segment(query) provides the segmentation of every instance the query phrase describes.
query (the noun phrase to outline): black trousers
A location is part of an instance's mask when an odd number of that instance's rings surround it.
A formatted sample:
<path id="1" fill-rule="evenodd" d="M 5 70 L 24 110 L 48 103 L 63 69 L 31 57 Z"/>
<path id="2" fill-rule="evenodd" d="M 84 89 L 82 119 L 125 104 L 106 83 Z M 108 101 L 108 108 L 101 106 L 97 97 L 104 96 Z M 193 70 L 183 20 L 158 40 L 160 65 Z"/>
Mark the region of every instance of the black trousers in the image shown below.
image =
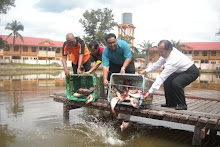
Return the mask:
<path id="1" fill-rule="evenodd" d="M 109 68 L 108 80 L 110 80 L 110 77 L 112 73 L 120 73 L 121 69 L 121 67 L 124 65 L 116 64 L 110 61 Z M 132 60 L 126 68 L 125 71 L 125 73 L 128 73 L 135 74 L 135 67 L 133 57 Z"/>
<path id="2" fill-rule="evenodd" d="M 85 72 L 89 71 L 91 68 L 91 61 L 89 57 L 89 60 L 83 64 L 83 66 L 85 70 Z M 78 60 L 76 65 L 72 63 L 73 73 L 76 74 L 77 74 L 78 62 Z"/>
<path id="3" fill-rule="evenodd" d="M 164 87 L 166 102 L 167 105 L 174 106 L 180 105 L 183 106 L 187 106 L 185 99 L 184 88 L 191 83 L 197 79 L 200 74 L 199 73 L 199 69 L 193 64 L 189 69 L 184 72 L 180 73 L 174 73 L 169 76 L 164 83 Z"/>

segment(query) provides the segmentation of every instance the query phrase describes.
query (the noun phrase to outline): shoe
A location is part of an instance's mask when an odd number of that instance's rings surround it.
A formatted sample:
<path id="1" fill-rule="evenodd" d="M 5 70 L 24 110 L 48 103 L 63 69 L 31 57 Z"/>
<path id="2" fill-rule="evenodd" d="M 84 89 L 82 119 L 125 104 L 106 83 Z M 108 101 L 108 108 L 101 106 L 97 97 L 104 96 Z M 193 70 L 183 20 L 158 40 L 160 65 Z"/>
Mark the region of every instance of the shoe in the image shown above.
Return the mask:
<path id="1" fill-rule="evenodd" d="M 173 107 L 177 107 L 173 105 L 162 104 L 161 107 L 168 107 L 172 108 Z"/>
<path id="2" fill-rule="evenodd" d="M 187 110 L 187 106 L 183 106 L 179 105 L 174 109 L 177 110 Z"/>

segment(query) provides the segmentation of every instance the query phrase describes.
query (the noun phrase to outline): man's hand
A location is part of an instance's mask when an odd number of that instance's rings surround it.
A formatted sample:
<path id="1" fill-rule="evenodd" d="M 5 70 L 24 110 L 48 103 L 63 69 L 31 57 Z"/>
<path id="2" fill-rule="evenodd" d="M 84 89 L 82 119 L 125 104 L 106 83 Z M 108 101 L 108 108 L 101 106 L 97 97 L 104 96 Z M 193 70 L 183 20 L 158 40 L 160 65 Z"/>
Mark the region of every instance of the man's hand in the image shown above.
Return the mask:
<path id="1" fill-rule="evenodd" d="M 104 86 L 108 86 L 108 80 L 107 79 L 103 81 Z"/>
<path id="2" fill-rule="evenodd" d="M 147 71 L 143 70 L 138 72 L 140 76 L 141 75 L 146 74 L 146 72 Z"/>
<path id="3" fill-rule="evenodd" d="M 123 67 L 122 66 L 120 73 L 124 74 L 125 72 L 125 68 Z"/>
<path id="4" fill-rule="evenodd" d="M 90 75 L 90 71 L 86 71 L 88 72 L 84 72 L 84 76 L 88 76 L 89 73 Z"/>
<path id="5" fill-rule="evenodd" d="M 79 67 L 77 70 L 77 73 L 78 75 L 82 73 L 82 72 Z"/>
<path id="6" fill-rule="evenodd" d="M 70 76 L 69 70 L 65 70 L 65 74 L 67 77 L 71 77 Z"/>
<path id="7" fill-rule="evenodd" d="M 147 98 L 150 94 L 148 91 L 145 95 L 144 94 L 142 100 L 143 98 L 143 100 Z"/>

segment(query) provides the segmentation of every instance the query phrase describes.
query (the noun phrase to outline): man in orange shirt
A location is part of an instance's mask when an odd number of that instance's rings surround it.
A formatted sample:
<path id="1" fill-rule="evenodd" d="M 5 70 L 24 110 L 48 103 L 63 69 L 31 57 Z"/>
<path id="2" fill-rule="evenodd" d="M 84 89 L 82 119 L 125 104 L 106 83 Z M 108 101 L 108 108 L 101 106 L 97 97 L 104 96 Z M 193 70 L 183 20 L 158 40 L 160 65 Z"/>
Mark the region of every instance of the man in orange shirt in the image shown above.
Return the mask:
<path id="1" fill-rule="evenodd" d="M 69 70 L 67 68 L 67 55 L 70 54 L 70 58 L 72 62 L 73 72 L 75 74 L 80 74 L 82 73 L 81 69 L 81 65 L 83 65 L 85 69 L 85 72 L 89 71 L 91 67 L 91 64 L 89 51 L 87 47 L 84 42 L 84 41 L 77 37 L 73 37 L 75 36 L 71 33 L 68 33 L 66 36 L 66 41 L 64 44 L 63 54 L 62 61 L 64 68 L 65 74 L 66 76 L 70 76 Z M 65 44 L 66 42 L 66 46 Z"/>

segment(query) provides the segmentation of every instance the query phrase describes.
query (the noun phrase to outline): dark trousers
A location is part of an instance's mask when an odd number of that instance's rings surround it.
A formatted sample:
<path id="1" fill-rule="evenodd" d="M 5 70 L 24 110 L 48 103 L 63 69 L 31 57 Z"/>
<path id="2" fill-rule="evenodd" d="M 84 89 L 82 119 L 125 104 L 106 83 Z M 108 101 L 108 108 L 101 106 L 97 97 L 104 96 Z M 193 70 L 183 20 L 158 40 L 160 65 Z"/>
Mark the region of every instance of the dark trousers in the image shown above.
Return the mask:
<path id="1" fill-rule="evenodd" d="M 180 73 L 174 73 L 169 76 L 164 83 L 164 87 L 166 102 L 167 105 L 174 106 L 179 105 L 183 106 L 187 106 L 185 99 L 184 88 L 191 83 L 197 79 L 199 75 L 199 69 L 193 64 L 189 69 L 184 72 Z"/>
<path id="2" fill-rule="evenodd" d="M 109 68 L 108 80 L 110 80 L 110 77 L 112 73 L 120 73 L 121 69 L 123 65 L 117 64 L 114 63 L 110 61 Z M 125 73 L 128 73 L 135 74 L 135 68 L 134 61 L 132 58 L 132 60 L 126 68 L 125 71 Z"/>
<path id="3" fill-rule="evenodd" d="M 85 70 L 85 72 L 89 71 L 91 68 L 91 61 L 89 57 L 89 60 L 83 64 L 83 66 Z M 78 61 L 76 65 L 72 63 L 73 73 L 76 74 L 77 74 L 78 63 Z"/>

